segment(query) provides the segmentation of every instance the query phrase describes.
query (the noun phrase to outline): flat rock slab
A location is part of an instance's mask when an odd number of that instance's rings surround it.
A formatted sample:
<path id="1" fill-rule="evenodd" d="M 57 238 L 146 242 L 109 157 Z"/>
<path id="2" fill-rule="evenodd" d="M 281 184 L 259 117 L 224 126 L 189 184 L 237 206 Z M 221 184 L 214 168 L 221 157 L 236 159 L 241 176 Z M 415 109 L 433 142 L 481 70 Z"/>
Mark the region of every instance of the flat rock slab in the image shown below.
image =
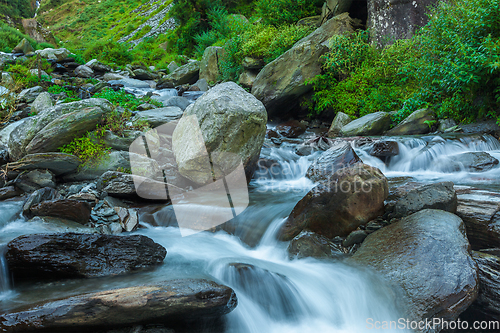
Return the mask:
<path id="1" fill-rule="evenodd" d="M 77 169 L 80 164 L 80 160 L 75 155 L 54 152 L 50 153 L 40 153 L 28 155 L 16 162 L 8 164 L 8 170 L 25 170 L 44 169 L 48 169 L 53 172 L 56 176 L 71 172 Z"/>
<path id="2" fill-rule="evenodd" d="M 86 224 L 89 220 L 91 211 L 91 207 L 88 202 L 68 199 L 63 199 L 59 200 L 53 200 L 43 201 L 36 205 L 30 207 L 31 214 L 35 216 L 45 216 L 56 217 L 66 219 L 77 222 L 81 224 Z"/>
<path id="3" fill-rule="evenodd" d="M 236 295 L 231 288 L 203 279 L 188 279 L 186 280 L 172 280 L 159 283 L 92 293 L 51 301 L 29 308 L 6 314 L 0 315 L 0 329 L 4 332 L 24 332 L 39 331 L 52 332 L 56 331 L 61 332 L 87 331 L 94 332 L 99 329 L 114 328 L 145 323 L 152 324 L 163 324 L 167 325 L 181 321 L 187 321 L 219 317 L 232 311 L 237 305 Z"/>
<path id="4" fill-rule="evenodd" d="M 64 234 L 38 234 L 21 236 L 8 243 L 7 247 L 6 258 L 9 269 L 15 280 L 20 279 L 46 278 L 50 279 L 67 278 L 88 278 L 123 274 L 160 264 L 162 263 L 166 255 L 166 249 L 147 237 L 142 235 L 120 236 L 90 234 L 68 233 Z"/>

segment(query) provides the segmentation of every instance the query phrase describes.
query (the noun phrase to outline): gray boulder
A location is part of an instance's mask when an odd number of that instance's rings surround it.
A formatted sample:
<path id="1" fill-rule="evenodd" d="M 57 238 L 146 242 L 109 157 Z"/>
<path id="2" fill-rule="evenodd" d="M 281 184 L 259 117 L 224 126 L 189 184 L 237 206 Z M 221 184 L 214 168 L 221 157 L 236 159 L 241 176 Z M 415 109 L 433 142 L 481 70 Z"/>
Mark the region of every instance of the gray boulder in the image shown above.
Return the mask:
<path id="1" fill-rule="evenodd" d="M 103 64 L 96 59 L 93 59 L 85 64 L 85 66 L 89 67 L 91 69 L 96 72 L 106 73 L 111 71 L 112 70 L 111 67 Z"/>
<path id="2" fill-rule="evenodd" d="M 347 114 L 340 112 L 338 112 L 333 120 L 331 125 L 328 131 L 328 137 L 336 137 L 340 135 L 341 130 L 345 125 L 349 124 L 352 120 Z"/>
<path id="3" fill-rule="evenodd" d="M 153 128 L 181 118 L 183 113 L 183 111 L 180 107 L 171 106 L 167 107 L 138 112 L 132 119 L 132 121 L 136 121 L 140 120 L 145 121 Z"/>
<path id="4" fill-rule="evenodd" d="M 20 120 L 10 124 L 0 130 L 0 147 L 8 147 L 8 143 L 10 138 L 10 133 L 11 135 L 12 131 L 23 123 L 28 119 L 26 118 Z"/>
<path id="5" fill-rule="evenodd" d="M 219 75 L 219 59 L 222 55 L 223 51 L 222 47 L 211 46 L 205 49 L 202 59 L 200 63 L 200 70 L 199 75 L 200 79 L 204 79 L 208 82 L 217 82 Z"/>
<path id="6" fill-rule="evenodd" d="M 67 58 L 71 53 L 71 52 L 64 48 L 57 49 L 47 48 L 43 50 L 39 50 L 35 51 L 36 54 L 40 54 L 41 57 L 48 60 L 54 60 L 59 62 Z"/>
<path id="7" fill-rule="evenodd" d="M 425 134 L 430 132 L 432 126 L 432 122 L 435 122 L 435 112 L 431 109 L 421 109 L 416 111 L 411 114 L 405 119 L 395 127 L 387 132 L 387 135 L 397 136 L 398 135 L 406 135 Z"/>
<path id="8" fill-rule="evenodd" d="M 80 65 L 80 66 L 76 68 L 74 72 L 76 76 L 83 78 L 89 78 L 93 76 L 94 75 L 94 71 L 92 69 L 85 65 Z"/>
<path id="9" fill-rule="evenodd" d="M 205 184 L 213 177 L 210 169 L 199 169 L 206 159 L 206 151 L 211 155 L 212 162 L 216 168 L 227 175 L 241 163 L 233 157 L 229 158 L 226 152 L 239 155 L 243 164 L 248 180 L 252 175 L 263 144 L 266 130 L 267 114 L 263 104 L 232 81 L 215 86 L 202 96 L 190 107 L 186 111 L 174 131 L 172 141 L 175 158 L 181 175 L 199 184 Z M 195 116 L 199 124 L 203 138 L 204 144 L 195 144 L 193 140 L 198 140 L 189 116 Z M 221 174 L 216 174 L 216 178 L 220 178 Z"/>
<path id="10" fill-rule="evenodd" d="M 131 88 L 151 88 L 149 83 L 144 81 L 139 80 L 130 78 L 124 78 L 122 79 L 114 80 L 110 80 L 109 79 L 108 84 L 113 85 L 123 85 L 124 87 Z"/>
<path id="11" fill-rule="evenodd" d="M 380 274 L 393 285 L 394 289 L 401 292 L 402 308 L 405 312 L 401 315 L 408 320 L 417 322 L 439 318 L 449 321 L 456 320 L 460 314 L 472 304 L 477 297 L 479 285 L 478 281 L 477 266 L 470 254 L 470 247 L 466 237 L 464 224 L 460 218 L 451 213 L 439 210 L 431 210 L 427 209 L 404 218 L 400 221 L 389 225 L 369 235 L 353 256 L 346 262 L 372 268 Z M 420 329 L 415 332 L 439 332 L 440 328 L 436 327 L 429 329 Z"/>
<path id="12" fill-rule="evenodd" d="M 391 217 L 398 218 L 410 215 L 424 209 L 438 209 L 454 213 L 457 211 L 457 195 L 452 182 L 440 182 L 419 187 L 410 191 L 397 201 L 392 211 L 389 215 Z"/>
<path id="13" fill-rule="evenodd" d="M 166 107 L 171 106 L 175 106 L 180 108 L 184 111 L 191 103 L 187 98 L 180 96 L 174 96 L 169 98 L 162 104 Z"/>
<path id="14" fill-rule="evenodd" d="M 99 178 L 96 183 L 98 189 L 104 191 L 112 196 L 123 197 L 135 197 L 136 193 L 133 175 L 114 171 L 108 171 Z"/>
<path id="15" fill-rule="evenodd" d="M 468 152 L 455 155 L 447 157 L 456 164 L 459 170 L 461 165 L 465 170 L 472 172 L 484 172 L 490 170 L 498 165 L 499 163 L 498 159 L 495 158 L 486 152 Z"/>
<path id="16" fill-rule="evenodd" d="M 44 92 L 44 89 L 40 86 L 36 86 L 34 87 L 22 90 L 20 94 L 16 97 L 18 102 L 31 103 L 42 93 Z"/>
<path id="17" fill-rule="evenodd" d="M 36 51 L 34 49 L 26 38 L 23 38 L 13 50 L 13 53 L 22 53 L 25 55 L 29 55 L 34 53 L 32 52 Z"/>
<path id="18" fill-rule="evenodd" d="M 158 85 L 157 84 L 158 89 L 168 88 L 172 88 L 179 85 L 188 84 L 195 84 L 199 77 L 200 67 L 200 63 L 197 61 L 191 61 L 186 64 L 180 67 L 168 75 L 159 80 Z"/>
<path id="19" fill-rule="evenodd" d="M 297 42 L 292 48 L 276 59 L 264 67 L 257 76 L 252 88 L 252 94 L 264 104 L 268 112 L 270 117 L 287 114 L 291 110 L 298 105 L 298 97 L 303 95 L 312 90 L 312 86 L 303 84 L 305 81 L 313 78 L 317 75 L 321 73 L 321 64 L 319 60 L 322 55 L 329 51 L 329 40 L 333 35 L 344 34 L 352 32 L 351 19 L 346 12 L 329 20 L 319 28 L 308 36 Z"/>
<path id="20" fill-rule="evenodd" d="M 254 72 L 249 70 L 246 70 L 240 75 L 239 80 L 240 85 L 247 89 L 251 89 L 253 86 L 258 74 Z"/>
<path id="21" fill-rule="evenodd" d="M 342 247 L 334 243 L 329 239 L 325 237 L 309 231 L 302 231 L 299 235 L 295 236 L 290 242 L 287 249 L 288 254 L 290 259 L 296 258 L 299 259 L 309 257 L 321 259 L 338 258 L 345 256 L 345 254 L 342 250 Z"/>
<path id="22" fill-rule="evenodd" d="M 95 180 L 108 171 L 115 171 L 121 169 L 130 170 L 130 159 L 128 151 L 112 151 L 107 154 L 99 160 L 92 163 L 87 163 L 83 165 L 75 172 L 67 174 L 63 177 L 64 181 L 76 181 Z"/>
<path id="23" fill-rule="evenodd" d="M 494 319 L 500 317 L 500 250 L 496 249 L 479 251 L 473 251 L 472 257 L 478 265 L 479 275 L 479 293 L 477 299 L 468 310 L 486 316 L 490 319 Z"/>
<path id="24" fill-rule="evenodd" d="M 31 113 L 36 115 L 47 109 L 51 108 L 54 104 L 50 95 L 48 92 L 44 92 L 37 96 L 37 97 L 31 106 Z"/>
<path id="25" fill-rule="evenodd" d="M 80 164 L 79 159 L 73 155 L 62 153 L 44 153 L 42 154 L 34 154 L 28 155 L 16 162 L 9 163 L 8 168 L 12 170 L 24 170 L 47 169 L 54 173 L 57 176 L 65 174 L 76 170 Z"/>
<path id="26" fill-rule="evenodd" d="M 104 73 L 103 80 L 107 82 L 112 81 L 116 81 L 124 79 L 126 79 L 126 77 L 120 74 L 114 73 L 109 73 L 109 72 L 105 74 Z"/>
<path id="27" fill-rule="evenodd" d="M 340 135 L 345 136 L 371 136 L 380 135 L 385 132 L 390 127 L 391 121 L 390 114 L 386 112 L 376 112 L 364 116 L 353 121 L 342 127 Z"/>

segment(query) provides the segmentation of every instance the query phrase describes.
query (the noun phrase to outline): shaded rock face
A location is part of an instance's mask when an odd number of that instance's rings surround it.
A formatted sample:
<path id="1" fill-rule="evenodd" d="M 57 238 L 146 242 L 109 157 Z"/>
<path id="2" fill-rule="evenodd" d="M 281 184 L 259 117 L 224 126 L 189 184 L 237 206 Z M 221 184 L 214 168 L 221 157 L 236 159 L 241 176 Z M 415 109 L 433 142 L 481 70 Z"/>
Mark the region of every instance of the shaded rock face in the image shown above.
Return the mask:
<path id="1" fill-rule="evenodd" d="M 35 216 L 47 216 L 60 218 L 69 220 L 77 222 L 81 224 L 85 224 L 89 221 L 91 209 L 89 203 L 82 201 L 73 200 L 65 199 L 60 200 L 53 200 L 43 201 L 36 205 L 31 206 L 30 209 L 31 214 Z"/>
<path id="2" fill-rule="evenodd" d="M 141 235 L 119 236 L 88 234 L 68 233 L 64 234 L 38 234 L 21 236 L 8 243 L 6 255 L 9 270 L 13 275 L 15 279 L 34 279 L 47 278 L 51 279 L 70 278 L 85 278 L 124 274 L 156 265 L 161 264 L 166 256 L 166 249 L 147 237 Z"/>
<path id="3" fill-rule="evenodd" d="M 328 137 L 335 137 L 339 136 L 340 133 L 342 128 L 343 127 L 351 122 L 352 120 L 347 114 L 340 112 L 338 112 L 333 120 L 328 132 Z"/>
<path id="4" fill-rule="evenodd" d="M 389 42 L 390 43 L 398 39 L 411 38 L 418 27 L 423 27 L 428 21 L 428 7 L 437 3 L 439 0 L 404 0 L 396 2 L 389 0 L 372 0 L 368 2 L 368 20 L 367 25 L 370 30 L 372 39 L 378 46 L 382 46 Z"/>
<path id="5" fill-rule="evenodd" d="M 0 188 L 0 200 L 4 200 L 18 196 L 22 194 L 22 191 L 17 188 L 14 186 L 6 186 L 8 187 L 4 187 Z"/>
<path id="6" fill-rule="evenodd" d="M 397 201 L 392 212 L 388 215 L 391 217 L 397 218 L 410 215 L 424 209 L 439 209 L 453 213 L 457 212 L 457 195 L 452 182 L 441 182 L 439 183 L 426 185 L 409 191 L 409 192 Z"/>
<path id="7" fill-rule="evenodd" d="M 380 135 L 388 129 L 391 123 L 390 114 L 386 112 L 375 112 L 354 120 L 343 127 L 339 133 L 343 136 L 369 136 Z"/>
<path id="8" fill-rule="evenodd" d="M 202 59 L 200 63 L 200 70 L 199 75 L 200 79 L 204 79 L 208 82 L 217 82 L 219 75 L 219 58 L 222 56 L 223 48 L 221 47 L 212 46 L 205 49 Z"/>
<path id="9" fill-rule="evenodd" d="M 182 117 L 183 111 L 181 108 L 175 106 L 166 107 L 139 112 L 133 117 L 133 120 L 143 120 L 147 122 L 153 128 L 167 123 L 171 121 L 180 119 Z"/>
<path id="10" fill-rule="evenodd" d="M 276 127 L 276 131 L 283 136 L 290 138 L 295 138 L 304 133 L 306 129 L 306 126 L 296 120 L 292 120 L 287 122 L 280 124 Z"/>
<path id="11" fill-rule="evenodd" d="M 321 73 L 321 64 L 319 60 L 322 55 L 329 51 L 329 40 L 333 35 L 349 33 L 353 31 L 351 24 L 351 19 L 347 13 L 345 13 L 331 19 L 326 22 L 319 28 L 308 36 L 298 42 L 289 50 L 262 69 L 253 83 L 252 94 L 264 104 L 269 114 L 270 119 L 276 116 L 287 114 L 291 110 L 299 104 L 299 97 L 312 90 L 312 86 L 303 85 L 305 81 L 311 79 Z"/>
<path id="12" fill-rule="evenodd" d="M 327 238 L 309 231 L 303 231 L 291 240 L 288 246 L 287 251 L 290 259 L 297 258 L 297 259 L 309 257 L 326 259 L 329 258 L 341 257 L 345 255 L 340 246 L 334 243 Z"/>
<path id="13" fill-rule="evenodd" d="M 416 111 L 411 114 L 394 128 L 387 132 L 388 135 L 406 135 L 425 134 L 430 132 L 431 128 L 427 122 L 435 121 L 435 112 L 431 109 L 421 109 Z"/>
<path id="14" fill-rule="evenodd" d="M 473 251 L 472 256 L 478 265 L 479 273 L 479 294 L 477 300 L 469 309 L 475 312 L 478 312 L 492 319 L 500 317 L 500 256 L 499 258 L 500 252 L 499 248 L 492 251 L 488 250 L 481 252 Z"/>
<path id="15" fill-rule="evenodd" d="M 333 176 L 337 171 L 343 168 L 348 167 L 357 163 L 362 162 L 348 142 L 344 141 L 337 141 L 334 145 L 318 157 L 310 166 L 307 171 L 306 176 L 313 181 L 319 181 L 326 180 Z"/>
<path id="16" fill-rule="evenodd" d="M 417 321 L 435 318 L 442 318 L 446 320 L 456 320 L 460 314 L 476 299 L 479 287 L 476 264 L 470 255 L 470 247 L 465 234 L 465 226 L 461 219 L 454 214 L 438 210 L 423 210 L 377 231 L 368 236 L 354 255 L 346 261 L 355 264 L 372 267 L 397 288 L 401 288 L 404 296 L 403 300 L 406 304 L 404 318 Z M 417 332 L 439 332 L 431 329 Z"/>
<path id="17" fill-rule="evenodd" d="M 310 230 L 318 234 L 331 238 L 338 236 L 344 237 L 360 226 L 369 222 L 384 212 L 384 201 L 389 194 L 387 178 L 377 169 L 360 163 L 353 166 L 339 170 L 327 180 L 323 181 L 298 202 L 285 223 L 280 230 L 279 239 L 286 241 L 291 240 L 303 230 Z"/>
<path id="18" fill-rule="evenodd" d="M 179 85 L 188 84 L 194 84 L 199 78 L 200 66 L 200 62 L 196 61 L 192 61 L 187 64 L 180 67 L 168 75 L 162 78 L 158 83 L 157 88 L 161 89 L 166 88 L 171 88 Z"/>
<path id="19" fill-rule="evenodd" d="M 397 142 L 395 141 L 379 141 L 374 144 L 369 153 L 372 157 L 373 156 L 380 158 L 384 162 L 388 161 L 389 158 L 393 156 L 397 156 L 399 153 L 399 146 Z"/>
<path id="20" fill-rule="evenodd" d="M 29 219 L 36 215 L 31 212 L 31 208 L 45 201 L 50 200 L 57 200 L 61 199 L 60 193 L 53 188 L 45 187 L 46 188 L 39 189 L 30 194 L 26 200 L 23 205 L 22 213 L 25 217 Z"/>
<path id="21" fill-rule="evenodd" d="M 109 329 L 146 323 L 161 324 L 168 326 L 174 326 L 180 322 L 188 322 L 208 318 L 220 317 L 232 311 L 237 305 L 236 295 L 231 288 L 204 279 L 187 279 L 183 280 L 172 280 L 159 283 L 105 291 L 80 295 L 62 299 L 49 301 L 30 308 L 22 309 L 0 316 L 0 328 L 5 332 L 57 331 L 74 332 L 75 329 L 95 332 L 100 329 Z"/>
<path id="22" fill-rule="evenodd" d="M 113 196 L 122 197 L 136 197 L 136 191 L 133 177 L 132 175 L 114 171 L 108 171 L 99 178 L 97 182 L 97 187 L 99 190 L 106 191 L 109 195 Z"/>
<path id="23" fill-rule="evenodd" d="M 448 157 L 457 164 L 461 164 L 465 170 L 472 172 L 484 172 L 490 170 L 500 163 L 498 160 L 486 152 L 467 152 Z"/>
<path id="24" fill-rule="evenodd" d="M 498 202 L 498 198 L 488 196 L 480 193 L 478 195 L 473 192 L 473 196 L 465 195 L 460 195 L 458 202 L 457 215 L 462 218 L 465 224 L 467 232 L 467 236 L 469 240 L 473 250 L 478 250 L 483 249 L 500 247 L 500 215 Z"/>
<path id="25" fill-rule="evenodd" d="M 76 170 L 80 164 L 80 160 L 76 156 L 63 153 L 43 153 L 39 154 L 31 154 L 26 156 L 19 161 L 7 164 L 10 170 L 24 170 L 47 169 L 53 172 L 57 176 Z"/>
<path id="26" fill-rule="evenodd" d="M 207 151 L 210 155 L 212 163 L 226 175 L 233 171 L 241 163 L 234 158 L 228 158 L 227 153 L 237 154 L 241 158 L 248 180 L 254 172 L 266 132 L 267 113 L 261 102 L 236 84 L 232 82 L 216 85 L 196 101 L 193 106 L 188 107 L 173 133 L 172 138 L 173 149 L 179 172 L 183 176 L 198 184 L 204 184 L 212 180 L 211 170 L 206 170 L 201 167 L 206 159 Z M 191 121 L 192 115 L 196 116 L 202 134 L 202 138 L 194 131 L 194 125 Z M 203 139 L 205 145 L 194 142 Z M 215 174 L 217 179 L 222 175 Z"/>

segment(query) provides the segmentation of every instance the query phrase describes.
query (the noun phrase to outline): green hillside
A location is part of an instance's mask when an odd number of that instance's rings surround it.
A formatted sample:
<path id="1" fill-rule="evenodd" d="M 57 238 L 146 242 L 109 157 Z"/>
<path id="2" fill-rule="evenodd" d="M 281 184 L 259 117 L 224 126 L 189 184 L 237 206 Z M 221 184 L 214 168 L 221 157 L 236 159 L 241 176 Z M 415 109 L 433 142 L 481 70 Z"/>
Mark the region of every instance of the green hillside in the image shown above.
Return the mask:
<path id="1" fill-rule="evenodd" d="M 0 0 L 0 15 L 6 15 L 12 17 L 17 17 L 30 18 L 34 16 L 36 7 L 36 1 L 32 0 Z"/>

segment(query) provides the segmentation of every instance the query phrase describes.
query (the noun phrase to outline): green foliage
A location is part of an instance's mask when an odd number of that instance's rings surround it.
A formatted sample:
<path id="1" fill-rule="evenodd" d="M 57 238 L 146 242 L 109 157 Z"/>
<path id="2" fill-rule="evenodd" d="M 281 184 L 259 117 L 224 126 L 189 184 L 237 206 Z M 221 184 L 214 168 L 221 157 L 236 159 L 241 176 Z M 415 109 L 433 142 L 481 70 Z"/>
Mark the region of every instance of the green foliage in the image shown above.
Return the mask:
<path id="1" fill-rule="evenodd" d="M 75 138 L 72 142 L 59 148 L 60 151 L 64 153 L 71 154 L 76 156 L 83 162 L 82 165 L 91 165 L 100 161 L 103 157 L 107 155 L 110 148 L 106 147 L 102 139 L 104 131 L 92 131 L 94 132 L 89 132 L 84 136 L 79 138 Z"/>
<path id="2" fill-rule="evenodd" d="M 131 123 L 132 113 L 128 110 L 121 112 L 116 109 L 107 114 L 102 126 L 100 128 L 110 131 L 119 136 L 123 136 L 125 130 L 138 130 L 143 131 L 149 128 L 147 122 L 143 120 L 137 120 Z"/>
<path id="3" fill-rule="evenodd" d="M 258 0 L 256 3 L 256 13 L 263 18 L 264 23 L 278 26 L 284 24 L 295 24 L 299 19 L 320 14 L 322 6 L 324 2 L 323 0 Z"/>
<path id="4" fill-rule="evenodd" d="M 30 73 L 30 70 L 37 68 L 36 63 L 36 57 L 32 57 L 27 61 L 23 63 L 17 63 L 12 65 L 8 65 L 5 67 L 5 71 L 10 72 L 15 83 L 15 89 L 13 90 L 19 91 L 25 88 L 29 88 L 35 86 L 39 84 L 38 77 Z M 50 73 L 52 70 L 51 65 L 45 59 L 40 62 L 41 66 L 41 70 L 45 71 Z M 50 78 L 43 76 L 41 76 L 42 81 L 50 81 Z"/>
<path id="5" fill-rule="evenodd" d="M 7 16 L 15 17 L 32 18 L 35 13 L 35 8 L 32 6 L 33 2 L 29 0 L 0 0 L 0 14 L 9 15 Z"/>
<path id="6" fill-rule="evenodd" d="M 12 50 L 23 38 L 27 38 L 31 45 L 36 48 L 37 44 L 36 41 L 25 35 L 18 30 L 7 25 L 6 23 L 0 22 L 0 51 L 5 52 L 11 52 Z"/>
<path id="7" fill-rule="evenodd" d="M 130 51 L 128 50 L 128 46 L 124 44 L 112 41 L 98 41 L 88 46 L 88 47 L 83 54 L 83 58 L 88 59 L 97 59 L 105 63 L 116 65 L 125 65 L 130 63 L 134 60 L 132 55 Z"/>
<path id="8" fill-rule="evenodd" d="M 315 92 L 309 107 L 317 114 L 331 108 L 335 112 L 342 111 L 354 118 L 373 112 L 399 110 L 393 120 L 400 121 L 416 110 L 423 107 L 434 107 L 440 118 L 451 117 L 458 121 L 472 121 L 478 118 L 487 117 L 499 118 L 500 114 L 500 0 L 455 0 L 441 3 L 432 11 L 429 23 L 418 32 L 412 39 L 397 41 L 392 45 L 380 50 L 375 49 L 367 42 L 366 33 L 357 33 L 351 36 L 337 36 L 332 39 L 332 51 L 323 57 L 324 63 L 324 73 L 309 81 Z"/>
<path id="9" fill-rule="evenodd" d="M 123 90 L 115 91 L 109 88 L 107 88 L 94 95 L 95 98 L 102 98 L 106 99 L 116 106 L 120 106 L 127 109 L 133 110 L 137 110 L 138 106 L 144 103 L 149 103 L 161 107 L 162 105 L 161 103 L 150 98 L 146 97 L 140 99 L 131 94 L 128 93 Z"/>

